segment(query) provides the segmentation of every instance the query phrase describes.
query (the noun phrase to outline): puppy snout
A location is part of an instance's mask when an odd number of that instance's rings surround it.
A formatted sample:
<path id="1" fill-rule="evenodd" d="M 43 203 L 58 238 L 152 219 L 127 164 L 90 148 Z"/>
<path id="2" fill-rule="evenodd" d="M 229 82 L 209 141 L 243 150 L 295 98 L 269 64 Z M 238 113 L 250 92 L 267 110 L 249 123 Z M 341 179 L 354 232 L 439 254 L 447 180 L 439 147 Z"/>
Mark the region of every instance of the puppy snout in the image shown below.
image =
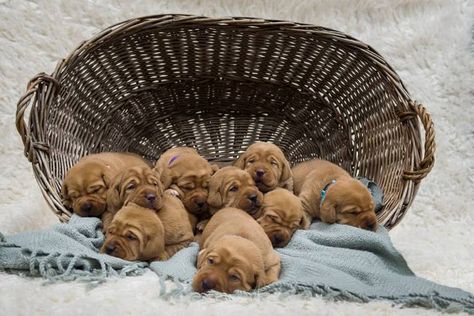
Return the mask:
<path id="1" fill-rule="evenodd" d="M 286 245 L 286 241 L 283 235 L 279 233 L 276 233 L 272 235 L 271 238 L 272 245 L 275 247 L 282 247 Z"/>
<path id="2" fill-rule="evenodd" d="M 216 285 L 216 282 L 213 280 L 208 278 L 201 280 L 201 286 L 204 292 L 215 289 Z"/>
<path id="3" fill-rule="evenodd" d="M 115 251 L 116 247 L 116 245 L 114 244 L 110 244 L 105 247 L 105 252 L 110 255 L 111 254 Z"/>
<path id="4" fill-rule="evenodd" d="M 256 172 L 256 176 L 259 180 L 261 178 L 265 175 L 265 171 L 262 169 L 257 169 Z"/>
<path id="5" fill-rule="evenodd" d="M 258 200 L 257 198 L 258 198 L 257 194 L 253 193 L 249 195 L 248 194 L 248 199 L 254 204 L 255 204 L 259 201 Z"/>
<path id="6" fill-rule="evenodd" d="M 82 212 L 87 213 L 91 212 L 93 208 L 92 204 L 90 202 L 86 202 L 82 204 L 81 209 Z"/>
<path id="7" fill-rule="evenodd" d="M 194 202 L 198 208 L 202 208 L 206 206 L 206 199 L 202 198 L 196 198 L 195 197 Z"/>
<path id="8" fill-rule="evenodd" d="M 152 193 L 147 193 L 146 192 L 145 197 L 149 202 L 154 202 L 156 199 L 156 194 Z"/>
<path id="9" fill-rule="evenodd" d="M 363 226 L 363 228 L 367 230 L 374 231 L 377 229 L 377 221 L 373 219 L 368 219 L 370 220 L 366 220 Z"/>

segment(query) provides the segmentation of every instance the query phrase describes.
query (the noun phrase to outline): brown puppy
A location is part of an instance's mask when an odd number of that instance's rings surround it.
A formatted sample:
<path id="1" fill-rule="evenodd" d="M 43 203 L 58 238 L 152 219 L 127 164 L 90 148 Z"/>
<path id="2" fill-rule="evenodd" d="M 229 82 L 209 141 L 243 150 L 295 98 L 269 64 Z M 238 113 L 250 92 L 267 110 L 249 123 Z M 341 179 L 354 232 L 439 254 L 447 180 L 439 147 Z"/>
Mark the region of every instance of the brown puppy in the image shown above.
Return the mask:
<path id="1" fill-rule="evenodd" d="M 154 211 L 134 204 L 129 204 L 118 211 L 107 231 L 106 239 L 100 250 L 100 252 L 131 261 L 139 260 L 140 261 L 147 261 L 160 260 L 165 259 L 164 228 L 160 219 Z"/>
<path id="2" fill-rule="evenodd" d="M 265 142 L 256 142 L 247 148 L 247 150 L 235 161 L 233 165 L 248 172 L 251 175 L 260 191 L 266 193 L 278 187 L 281 187 L 293 192 L 293 183 L 290 165 L 280 148 L 271 143 Z"/>
<path id="3" fill-rule="evenodd" d="M 81 216 L 100 216 L 106 209 L 106 195 L 111 181 L 122 169 L 133 166 L 148 166 L 147 162 L 140 157 L 130 153 L 100 153 L 86 156 L 80 159 L 67 173 L 62 186 L 62 196 L 64 205 L 68 208 L 72 208 L 75 213 Z"/>
<path id="4" fill-rule="evenodd" d="M 330 224 L 335 223 L 345 224 L 361 228 L 375 231 L 377 227 L 377 221 L 375 211 L 375 204 L 369 191 L 361 182 L 351 177 L 345 170 L 334 164 L 328 161 L 316 159 L 298 164 L 293 168 L 294 186 L 295 192 L 300 198 L 303 204 L 305 211 L 313 218 L 318 218 L 322 221 Z"/>
<path id="5" fill-rule="evenodd" d="M 262 204 L 263 194 L 259 191 L 250 175 L 246 172 L 236 167 L 229 166 L 218 170 L 211 178 L 209 184 L 209 193 L 208 202 L 211 215 L 215 214 L 219 210 L 225 207 L 235 207 L 244 210 L 253 217 L 257 219 L 260 214 L 259 210 Z"/>
<path id="6" fill-rule="evenodd" d="M 248 214 L 238 208 L 224 208 L 218 212 L 211 218 L 202 235 L 197 263 L 198 270 L 193 279 L 192 286 L 194 290 L 201 293 L 213 290 L 227 293 L 231 293 L 236 290 L 249 291 L 254 288 L 264 286 L 278 280 L 280 269 L 280 257 L 273 249 L 270 241 L 260 225 Z"/>
<path id="7" fill-rule="evenodd" d="M 164 185 L 164 189 L 170 189 L 174 190 L 182 201 L 187 211 L 191 214 L 190 218 L 194 225 L 201 219 L 209 217 L 207 200 L 208 198 L 208 184 L 211 177 L 219 167 L 210 164 L 193 149 L 186 147 L 171 148 L 161 155 L 156 164 L 155 168 L 161 176 L 161 180 Z"/>
<path id="8" fill-rule="evenodd" d="M 274 247 L 284 247 L 288 244 L 296 229 L 308 229 L 310 222 L 309 218 L 305 213 L 300 199 L 292 193 L 287 190 L 279 188 L 265 194 L 263 203 L 262 214 L 256 221 L 260 224 L 271 241 Z"/>
<path id="9" fill-rule="evenodd" d="M 130 203 L 134 203 L 139 205 L 156 211 L 165 228 L 165 254 L 164 258 L 168 258 L 181 249 L 187 246 L 193 239 L 193 232 L 185 209 L 181 201 L 177 198 L 168 194 L 163 194 L 163 188 L 156 171 L 148 167 L 135 167 L 127 169 L 117 176 L 107 195 L 107 203 L 109 208 L 103 217 L 104 227 L 107 227 L 107 221 L 113 216 L 117 209 Z"/>

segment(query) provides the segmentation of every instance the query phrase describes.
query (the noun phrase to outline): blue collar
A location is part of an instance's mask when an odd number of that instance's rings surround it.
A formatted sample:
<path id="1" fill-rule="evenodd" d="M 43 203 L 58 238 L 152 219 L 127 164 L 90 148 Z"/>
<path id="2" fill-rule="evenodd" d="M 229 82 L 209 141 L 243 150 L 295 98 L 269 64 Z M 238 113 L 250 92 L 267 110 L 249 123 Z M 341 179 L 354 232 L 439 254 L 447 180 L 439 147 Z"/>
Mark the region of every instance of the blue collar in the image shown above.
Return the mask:
<path id="1" fill-rule="evenodd" d="M 329 183 L 327 183 L 321 191 L 320 195 L 321 197 L 320 206 L 322 205 L 326 197 L 327 193 L 327 191 L 331 185 L 336 183 L 336 180 L 332 179 Z"/>

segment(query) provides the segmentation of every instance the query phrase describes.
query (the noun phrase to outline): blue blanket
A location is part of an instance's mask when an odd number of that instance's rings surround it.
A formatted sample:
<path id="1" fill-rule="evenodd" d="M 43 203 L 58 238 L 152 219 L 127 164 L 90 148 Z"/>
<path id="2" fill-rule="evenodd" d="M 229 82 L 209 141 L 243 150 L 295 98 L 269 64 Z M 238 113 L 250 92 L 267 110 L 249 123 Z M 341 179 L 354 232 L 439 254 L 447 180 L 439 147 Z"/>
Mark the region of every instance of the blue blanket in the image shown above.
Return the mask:
<path id="1" fill-rule="evenodd" d="M 474 314 L 474 295 L 459 289 L 443 286 L 414 275 L 403 258 L 392 245 L 387 231 L 382 226 L 376 233 L 344 225 L 332 225 L 316 222 L 311 225 L 310 229 L 297 231 L 288 246 L 277 250 L 281 256 L 282 270 L 279 281 L 251 293 L 240 292 L 233 295 L 251 296 L 279 292 L 294 294 L 317 294 L 331 299 L 364 302 L 372 300 L 389 300 L 404 306 L 420 306 L 450 312 L 463 311 Z M 161 295 L 182 295 L 191 293 L 190 282 L 195 272 L 195 261 L 199 249 L 196 243 L 178 253 L 166 262 L 154 262 L 149 265 L 145 263 L 130 262 L 98 253 L 104 237 L 99 228 L 100 220 L 73 216 L 69 224 L 58 224 L 47 230 L 23 233 L 11 236 L 0 236 L 0 269 L 7 271 L 23 271 L 34 276 L 41 276 L 53 281 L 78 279 L 100 281 L 111 275 L 129 275 L 140 274 L 148 267 L 154 271 L 164 279 L 174 279 L 179 286 L 169 291 L 163 286 Z M 226 294 L 211 292 L 207 296 L 227 296 Z"/>

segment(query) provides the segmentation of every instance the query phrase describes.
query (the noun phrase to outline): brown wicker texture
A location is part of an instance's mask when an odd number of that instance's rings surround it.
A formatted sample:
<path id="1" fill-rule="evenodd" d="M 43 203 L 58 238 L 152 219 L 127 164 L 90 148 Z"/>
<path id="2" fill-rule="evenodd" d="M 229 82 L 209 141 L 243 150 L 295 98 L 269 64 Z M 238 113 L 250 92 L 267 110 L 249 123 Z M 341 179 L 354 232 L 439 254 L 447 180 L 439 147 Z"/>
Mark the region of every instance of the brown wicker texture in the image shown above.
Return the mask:
<path id="1" fill-rule="evenodd" d="M 353 174 L 368 177 L 379 183 L 385 194 L 385 207 L 377 216 L 388 229 L 398 223 L 413 200 L 420 182 L 430 171 L 434 162 L 434 129 L 429 115 L 422 106 L 412 101 L 399 77 L 381 56 L 369 46 L 340 32 L 307 24 L 249 18 L 212 18 L 182 15 L 162 15 L 134 19 L 112 26 L 81 45 L 59 63 L 51 75 L 41 74 L 32 79 L 18 105 L 16 123 L 24 144 L 26 157 L 32 162 L 34 173 L 45 198 L 60 219 L 66 222 L 71 214 L 61 203 L 60 187 L 65 173 L 81 157 L 90 153 L 106 151 L 129 151 L 138 153 L 153 161 L 165 150 L 176 145 L 192 146 L 211 161 L 231 161 L 256 140 L 270 141 L 280 145 L 292 163 L 319 157 L 338 163 Z M 422 137 L 420 119 L 426 136 Z M 29 112 L 29 124 L 25 117 Z"/>

